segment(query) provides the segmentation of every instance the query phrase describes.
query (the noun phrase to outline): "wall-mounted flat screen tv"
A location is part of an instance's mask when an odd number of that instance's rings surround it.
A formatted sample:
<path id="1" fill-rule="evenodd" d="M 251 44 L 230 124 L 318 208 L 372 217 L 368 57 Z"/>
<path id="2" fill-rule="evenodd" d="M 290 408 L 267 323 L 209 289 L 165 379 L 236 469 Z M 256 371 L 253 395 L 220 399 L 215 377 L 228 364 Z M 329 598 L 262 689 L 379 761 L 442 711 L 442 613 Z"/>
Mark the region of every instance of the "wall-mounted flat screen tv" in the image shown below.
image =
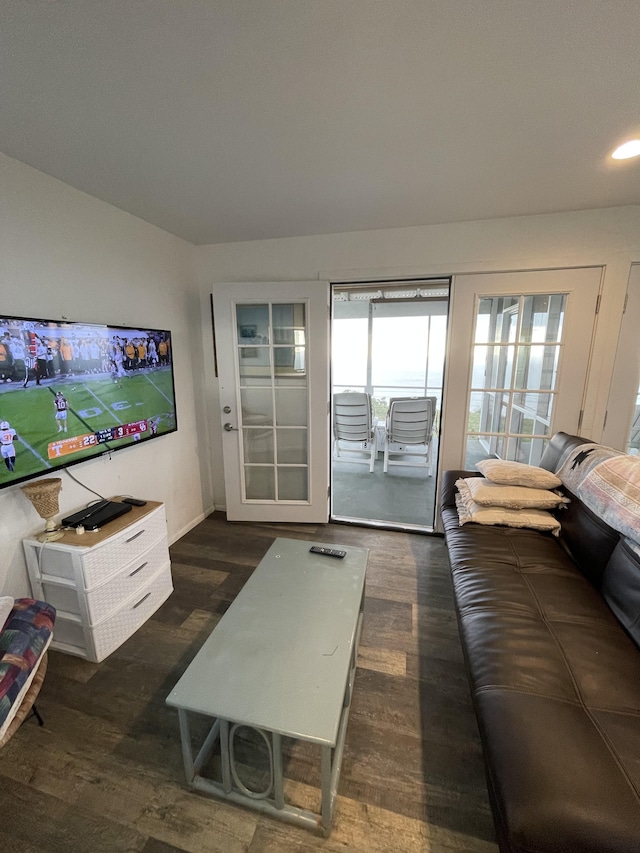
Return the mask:
<path id="1" fill-rule="evenodd" d="M 177 427 L 171 334 L 168 330 L 91 324 L 5 316 L 0 316 L 0 488 L 55 471 L 81 461 L 137 444 L 175 431 Z"/>

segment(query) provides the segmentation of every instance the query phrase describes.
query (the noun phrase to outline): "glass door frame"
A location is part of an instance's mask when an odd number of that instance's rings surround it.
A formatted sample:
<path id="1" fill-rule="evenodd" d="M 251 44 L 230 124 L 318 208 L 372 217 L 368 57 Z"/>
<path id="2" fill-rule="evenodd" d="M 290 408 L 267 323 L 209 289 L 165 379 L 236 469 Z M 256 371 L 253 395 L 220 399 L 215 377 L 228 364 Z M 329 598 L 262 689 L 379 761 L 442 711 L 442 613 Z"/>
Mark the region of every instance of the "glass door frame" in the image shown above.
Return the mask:
<path id="1" fill-rule="evenodd" d="M 441 469 L 465 470 L 469 394 L 471 387 L 472 357 L 477 299 L 482 296 L 563 293 L 568 293 L 563 342 L 563 351 L 558 371 L 557 388 L 557 404 L 552 416 L 550 431 L 578 432 L 581 424 L 584 397 L 590 368 L 595 323 L 603 270 L 601 265 L 571 268 L 459 274 L 453 278 L 443 416 L 441 428 Z M 589 332 L 584 321 L 589 317 L 593 317 Z"/>
<path id="2" fill-rule="evenodd" d="M 329 476 L 329 367 L 328 350 L 329 284 L 324 281 L 310 281 L 221 283 L 214 285 L 212 295 L 216 351 L 219 377 L 219 403 L 222 434 L 227 519 L 234 521 L 322 523 L 328 522 Z M 306 365 L 308 376 L 307 423 L 308 431 L 308 501 L 257 499 L 245 499 L 243 484 L 244 470 L 242 428 L 242 397 L 240 383 L 240 348 L 251 345 L 252 337 L 238 341 L 236 311 L 238 305 L 292 304 L 302 302 L 306 304 Z"/>
<path id="3" fill-rule="evenodd" d="M 468 408 L 469 421 L 471 417 L 471 400 L 481 394 L 480 422 L 475 432 L 468 423 L 467 444 L 475 433 L 488 454 L 535 464 L 539 463 L 548 436 L 557 394 L 557 369 L 561 348 L 562 324 L 566 310 L 566 295 L 557 293 L 515 294 L 505 296 L 478 296 L 476 300 L 475 331 L 472 345 L 473 353 L 485 351 L 484 386 L 475 381 L 477 363 L 474 357 Z M 547 323 L 544 328 L 544 340 L 535 340 L 534 332 L 535 301 L 547 299 Z M 540 377 L 536 387 L 530 387 L 530 370 L 533 348 L 544 350 L 540 355 Z M 489 315 L 488 331 L 483 337 L 479 330 L 481 313 Z M 481 312 L 482 302 L 490 302 L 490 312 Z M 503 299 L 510 300 L 508 305 L 500 305 Z M 528 421 L 531 425 L 528 430 L 523 427 Z M 535 410 L 531 404 L 537 397 Z M 550 353 L 552 366 L 549 371 Z"/>
<path id="4" fill-rule="evenodd" d="M 625 304 L 617 344 L 615 360 L 607 405 L 607 410 L 601 442 L 626 452 L 633 452 L 637 448 L 629 446 L 632 428 L 640 410 L 640 345 L 638 331 L 640 327 L 640 263 L 632 263 L 630 269 Z"/>
<path id="5" fill-rule="evenodd" d="M 438 515 L 435 504 L 438 464 L 438 448 L 446 363 L 446 345 L 449 310 L 451 276 L 440 276 L 430 278 L 423 276 L 411 279 L 376 280 L 347 282 L 335 281 L 331 283 L 332 319 L 332 338 L 334 334 L 335 310 L 334 293 L 342 291 L 370 292 L 367 297 L 356 299 L 361 304 L 366 301 L 368 307 L 367 316 L 360 319 L 367 321 L 365 377 L 365 382 L 335 384 L 333 368 L 331 379 L 331 393 L 347 390 L 368 392 L 373 398 L 376 388 L 384 391 L 386 397 L 421 396 L 436 395 L 439 402 L 433 431 L 438 438 L 433 440 L 433 476 L 427 481 L 429 490 L 434 492 L 434 514 Z M 431 316 L 441 316 L 444 312 L 445 324 L 443 346 L 444 352 L 441 383 L 434 385 L 429 371 L 430 345 L 428 342 L 422 382 L 409 385 L 396 385 L 392 382 L 374 385 L 373 343 L 374 339 L 375 305 L 397 305 L 400 312 L 402 304 L 426 304 L 435 302 L 446 304 L 446 311 L 425 312 L 431 322 Z M 435 518 L 431 519 L 429 524 L 416 524 L 367 518 L 336 513 L 334 505 L 335 489 L 333 482 L 333 459 L 331 466 L 332 480 L 331 520 L 415 532 L 432 533 L 435 527 Z M 373 411 L 378 418 L 379 428 L 383 435 L 386 410 Z M 364 334 L 359 334 L 360 348 L 364 349 Z M 334 352 L 332 347 L 332 365 Z M 426 339 L 431 341 L 431 334 Z"/>

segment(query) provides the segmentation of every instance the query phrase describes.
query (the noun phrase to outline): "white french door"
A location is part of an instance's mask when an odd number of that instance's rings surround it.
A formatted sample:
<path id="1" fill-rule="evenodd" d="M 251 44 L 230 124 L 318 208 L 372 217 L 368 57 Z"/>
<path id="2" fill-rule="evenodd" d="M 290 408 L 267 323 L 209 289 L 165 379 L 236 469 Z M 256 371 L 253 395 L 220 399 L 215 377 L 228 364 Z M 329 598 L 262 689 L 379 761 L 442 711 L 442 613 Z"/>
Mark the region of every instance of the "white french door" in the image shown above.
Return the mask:
<path id="1" fill-rule="evenodd" d="M 620 329 L 614 369 L 607 406 L 607 416 L 602 438 L 603 443 L 625 451 L 634 455 L 640 455 L 640 336 L 638 332 L 640 325 L 640 264 L 633 264 L 630 271 L 625 308 Z"/>
<path id="2" fill-rule="evenodd" d="M 215 284 L 213 300 L 224 458 L 224 470 L 227 518 L 238 521 L 324 522 L 328 520 L 329 453 L 329 348 L 328 344 L 329 284 L 321 281 Z"/>
<path id="3" fill-rule="evenodd" d="M 579 432 L 602 269 L 589 268 L 464 275 L 455 277 L 453 284 L 441 456 L 443 469 L 473 468 L 475 459 L 496 454 L 501 458 L 537 464 L 550 435 L 557 431 Z"/>

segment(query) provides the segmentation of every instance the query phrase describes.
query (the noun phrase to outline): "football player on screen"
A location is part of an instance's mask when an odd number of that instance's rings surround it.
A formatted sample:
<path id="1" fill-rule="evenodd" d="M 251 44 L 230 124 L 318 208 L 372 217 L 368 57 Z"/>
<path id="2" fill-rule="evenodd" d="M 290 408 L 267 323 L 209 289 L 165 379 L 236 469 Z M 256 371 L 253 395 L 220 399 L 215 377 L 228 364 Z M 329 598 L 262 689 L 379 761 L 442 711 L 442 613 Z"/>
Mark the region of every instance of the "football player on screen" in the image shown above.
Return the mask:
<path id="1" fill-rule="evenodd" d="M 61 391 L 58 391 L 54 399 L 54 407 L 56 412 L 55 416 L 58 426 L 58 432 L 67 432 L 68 401 L 63 395 Z"/>
<path id="2" fill-rule="evenodd" d="M 12 473 L 15 469 L 15 461 L 16 453 L 14 444 L 14 440 L 18 438 L 16 431 L 10 425 L 8 421 L 2 421 L 0 424 L 0 452 L 7 468 Z"/>

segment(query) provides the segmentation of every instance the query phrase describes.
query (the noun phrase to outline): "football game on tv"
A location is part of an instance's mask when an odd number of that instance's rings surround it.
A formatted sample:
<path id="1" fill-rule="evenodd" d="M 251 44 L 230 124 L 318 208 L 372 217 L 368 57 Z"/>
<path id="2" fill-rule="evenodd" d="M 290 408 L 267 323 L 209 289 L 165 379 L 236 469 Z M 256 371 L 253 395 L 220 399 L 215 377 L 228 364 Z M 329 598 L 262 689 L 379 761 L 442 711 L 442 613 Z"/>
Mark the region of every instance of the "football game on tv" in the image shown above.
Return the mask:
<path id="1" fill-rule="evenodd" d="M 54 321 L 4 316 L 0 320 L 0 488 L 175 431 L 177 427 L 171 334 L 167 330 Z"/>

